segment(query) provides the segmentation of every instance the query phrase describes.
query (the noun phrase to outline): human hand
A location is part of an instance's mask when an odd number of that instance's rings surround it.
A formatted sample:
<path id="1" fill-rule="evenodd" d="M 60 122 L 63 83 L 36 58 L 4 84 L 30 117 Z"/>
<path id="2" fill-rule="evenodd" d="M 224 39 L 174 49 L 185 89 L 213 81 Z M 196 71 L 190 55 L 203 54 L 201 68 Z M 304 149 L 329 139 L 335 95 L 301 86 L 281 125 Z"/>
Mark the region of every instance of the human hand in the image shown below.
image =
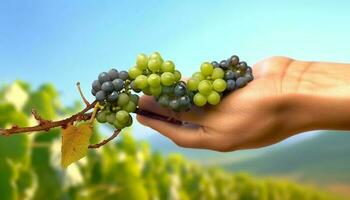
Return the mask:
<path id="1" fill-rule="evenodd" d="M 311 115 L 304 113 L 307 104 L 303 104 L 304 100 L 316 98 L 322 102 L 322 96 L 332 93 L 336 96 L 339 92 L 339 87 L 335 87 L 332 83 L 322 85 L 323 89 L 318 89 L 319 83 L 308 83 L 310 79 L 315 78 L 309 73 L 313 68 L 316 63 L 295 61 L 289 58 L 283 57 L 272 57 L 256 64 L 253 68 L 255 79 L 245 87 L 236 91 L 225 97 L 219 105 L 200 108 L 193 108 L 190 112 L 176 113 L 161 107 L 152 97 L 144 96 L 141 98 L 139 106 L 143 109 L 152 111 L 163 115 L 170 116 L 182 121 L 188 122 L 188 124 L 180 126 L 142 116 L 136 116 L 139 122 L 156 130 L 172 140 L 178 145 L 184 147 L 210 149 L 220 151 L 229 151 L 241 149 L 257 148 L 273 144 L 293 135 L 300 132 L 318 128 L 315 121 L 310 120 Z M 319 79 L 321 83 L 326 80 Z M 312 109 L 312 105 L 307 107 Z"/>

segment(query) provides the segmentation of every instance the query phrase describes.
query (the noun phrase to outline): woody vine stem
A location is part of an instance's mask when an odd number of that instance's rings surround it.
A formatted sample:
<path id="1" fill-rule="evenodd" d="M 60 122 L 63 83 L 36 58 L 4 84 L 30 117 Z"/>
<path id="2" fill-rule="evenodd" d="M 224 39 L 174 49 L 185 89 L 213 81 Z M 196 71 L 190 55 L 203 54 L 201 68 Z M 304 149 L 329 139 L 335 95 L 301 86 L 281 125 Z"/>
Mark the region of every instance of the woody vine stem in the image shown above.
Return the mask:
<path id="1" fill-rule="evenodd" d="M 86 105 L 84 109 L 77 113 L 71 116 L 61 120 L 54 121 L 45 119 L 40 116 L 33 107 L 32 112 L 33 117 L 38 121 L 38 124 L 34 126 L 24 127 L 19 127 L 18 125 L 14 125 L 8 129 L 0 129 L 0 136 L 9 136 L 26 133 L 30 133 L 39 131 L 43 131 L 47 132 L 53 128 L 66 128 L 70 124 L 81 121 L 89 121 L 89 120 L 93 121 L 95 116 L 94 117 L 93 112 L 88 112 L 96 107 L 98 110 L 98 104 L 96 100 L 91 103 L 86 99 L 80 87 L 79 81 L 77 84 L 77 88 L 83 101 Z M 141 115 L 168 122 L 176 124 L 182 124 L 182 122 L 170 117 L 165 116 L 155 113 L 141 109 L 137 109 L 135 113 Z M 112 140 L 117 137 L 121 130 L 116 129 L 111 136 L 100 142 L 95 144 L 90 144 L 88 148 L 98 148 L 106 144 Z"/>

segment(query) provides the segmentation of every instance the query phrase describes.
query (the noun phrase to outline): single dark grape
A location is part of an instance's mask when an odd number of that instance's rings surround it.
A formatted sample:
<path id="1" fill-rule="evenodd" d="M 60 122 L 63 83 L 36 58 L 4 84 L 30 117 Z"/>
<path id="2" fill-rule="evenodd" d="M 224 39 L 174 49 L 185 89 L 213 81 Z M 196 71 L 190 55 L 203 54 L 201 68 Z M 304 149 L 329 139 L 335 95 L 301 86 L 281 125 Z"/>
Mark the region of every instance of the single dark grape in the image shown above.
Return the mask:
<path id="1" fill-rule="evenodd" d="M 180 100 L 180 105 L 183 106 L 184 106 L 186 107 L 190 105 L 191 101 L 189 97 L 190 96 L 182 96 L 181 98 L 180 96 L 179 102 Z"/>
<path id="2" fill-rule="evenodd" d="M 118 91 L 122 90 L 124 86 L 124 81 L 122 79 L 118 78 L 116 80 L 115 78 L 112 82 L 113 85 L 115 90 Z"/>
<path id="3" fill-rule="evenodd" d="M 236 86 L 236 82 L 235 81 L 230 79 L 231 80 L 227 80 L 227 90 L 229 91 L 233 91 L 234 90 Z"/>
<path id="4" fill-rule="evenodd" d="M 162 93 L 165 94 L 169 94 L 173 93 L 174 89 L 172 86 L 163 86 L 162 89 Z"/>
<path id="5" fill-rule="evenodd" d="M 116 100 L 118 100 L 118 96 L 119 96 L 117 91 L 113 91 L 109 96 L 108 94 L 107 101 L 111 103 L 118 101 Z"/>
<path id="6" fill-rule="evenodd" d="M 185 95 L 187 90 L 186 91 L 186 86 L 183 84 L 177 84 L 174 88 L 174 95 L 178 97 L 180 97 L 184 95 Z"/>
<path id="7" fill-rule="evenodd" d="M 101 90 L 97 92 L 95 96 L 97 101 L 101 102 L 105 100 L 106 99 L 106 95 L 104 91 L 102 90 Z"/>
<path id="8" fill-rule="evenodd" d="M 189 98 L 191 103 L 193 103 L 193 98 L 195 94 L 195 92 L 194 91 L 190 91 L 188 92 L 188 96 Z"/>
<path id="9" fill-rule="evenodd" d="M 241 76 L 240 71 L 233 71 L 234 75 L 234 80 L 235 80 Z"/>
<path id="10" fill-rule="evenodd" d="M 220 67 L 225 70 L 229 68 L 229 64 L 226 60 L 222 60 L 220 63 Z"/>
<path id="11" fill-rule="evenodd" d="M 91 90 L 91 94 L 94 96 L 95 96 L 97 92 L 92 88 Z"/>
<path id="12" fill-rule="evenodd" d="M 220 67 L 220 64 L 216 61 L 212 61 L 211 64 L 212 64 L 214 68 L 216 68 Z"/>
<path id="13" fill-rule="evenodd" d="M 130 127 L 133 123 L 133 119 L 129 113 L 130 118 L 129 116 L 129 118 L 127 124 L 126 122 L 126 127 Z"/>
<path id="14" fill-rule="evenodd" d="M 246 78 L 248 82 L 251 82 L 254 78 L 252 74 L 248 73 L 247 72 L 244 76 L 244 78 Z"/>
<path id="15" fill-rule="evenodd" d="M 169 106 L 172 110 L 177 111 L 179 110 L 180 106 L 180 101 L 178 99 L 174 99 L 169 102 Z"/>
<path id="16" fill-rule="evenodd" d="M 248 67 L 246 62 L 243 61 L 238 64 L 238 68 L 242 71 L 245 71 L 247 68 Z"/>
<path id="17" fill-rule="evenodd" d="M 252 74 L 252 69 L 249 65 L 246 70 L 246 73 L 248 73 Z"/>
<path id="18" fill-rule="evenodd" d="M 231 70 L 227 70 L 225 73 L 225 80 L 228 80 L 236 78 L 235 77 L 235 73 Z"/>
<path id="19" fill-rule="evenodd" d="M 161 95 L 158 99 L 158 102 L 161 106 L 166 107 L 169 105 L 169 100 L 170 102 L 169 97 L 168 95 L 163 95 L 165 94 Z"/>
<path id="20" fill-rule="evenodd" d="M 119 74 L 117 70 L 116 69 L 112 69 L 110 70 L 109 70 L 108 74 L 111 80 L 113 80 L 119 77 Z"/>
<path id="21" fill-rule="evenodd" d="M 93 80 L 92 87 L 95 91 L 97 91 L 101 90 L 101 85 L 99 81 L 100 80 L 95 80 L 94 82 Z"/>
<path id="22" fill-rule="evenodd" d="M 103 72 L 99 74 L 98 79 L 101 84 L 103 84 L 103 83 L 111 80 L 108 74 L 109 73 Z"/>
<path id="23" fill-rule="evenodd" d="M 134 102 L 135 105 L 138 105 L 139 100 L 139 96 L 135 94 L 132 94 L 129 96 L 130 100 L 130 101 Z"/>
<path id="24" fill-rule="evenodd" d="M 119 74 L 119 78 L 123 80 L 123 81 L 127 80 L 129 76 L 128 73 L 129 72 L 124 71 L 120 71 Z"/>
<path id="25" fill-rule="evenodd" d="M 114 87 L 111 81 L 106 81 L 108 82 L 104 82 L 101 87 L 102 90 L 107 93 L 111 93 L 114 89 Z"/>
<path id="26" fill-rule="evenodd" d="M 232 66 L 236 66 L 239 62 L 239 57 L 235 55 L 233 55 L 232 57 L 231 55 L 230 62 L 231 67 Z"/>
<path id="27" fill-rule="evenodd" d="M 241 88 L 245 86 L 248 82 L 248 79 L 245 77 L 239 77 L 238 79 L 237 77 L 236 84 L 237 88 Z"/>

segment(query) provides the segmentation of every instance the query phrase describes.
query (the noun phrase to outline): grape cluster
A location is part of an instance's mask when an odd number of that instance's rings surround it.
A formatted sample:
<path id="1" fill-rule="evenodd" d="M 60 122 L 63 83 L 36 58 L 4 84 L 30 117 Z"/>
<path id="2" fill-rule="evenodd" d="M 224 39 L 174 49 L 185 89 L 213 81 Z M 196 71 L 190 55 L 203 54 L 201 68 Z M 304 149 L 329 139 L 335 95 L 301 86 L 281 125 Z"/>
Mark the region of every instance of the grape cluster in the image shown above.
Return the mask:
<path id="1" fill-rule="evenodd" d="M 143 92 L 144 94 L 154 96 L 155 98 L 162 106 L 170 108 L 175 111 L 182 111 L 190 109 L 190 100 L 187 94 L 186 84 L 180 81 L 181 77 L 181 73 L 175 69 L 175 65 L 171 60 L 164 61 L 160 54 L 156 52 L 148 56 L 144 54 L 138 54 L 136 61 L 136 66 L 129 69 L 129 74 L 132 81 L 130 85 L 133 90 L 137 92 Z"/>
<path id="2" fill-rule="evenodd" d="M 133 91 L 137 93 L 142 92 L 146 95 L 153 96 L 160 105 L 176 112 L 186 111 L 190 110 L 192 105 L 200 107 L 207 105 L 205 104 L 217 105 L 225 95 L 237 89 L 244 87 L 249 82 L 253 80 L 252 68 L 248 66 L 246 62 L 240 61 L 238 56 L 234 55 L 229 58 L 220 62 L 205 62 L 201 64 L 199 72 L 194 73 L 190 79 L 186 82 L 181 81 L 181 73 L 175 69 L 175 65 L 171 60 L 164 61 L 159 53 L 155 52 L 148 56 L 144 54 L 139 54 L 136 59 L 136 64 L 126 72 L 113 69 L 107 72 L 103 72 L 98 76 L 98 80 L 93 81 L 92 86 L 92 92 L 100 106 L 96 116 L 97 121 L 101 123 L 108 123 L 119 129 L 132 125 L 132 118 L 130 114 L 137 111 L 138 107 L 139 95 L 130 93 Z"/>
<path id="3" fill-rule="evenodd" d="M 219 63 L 215 61 L 211 62 L 203 62 L 200 68 L 200 72 L 195 72 L 192 76 L 187 82 L 187 86 L 189 90 L 195 93 L 193 97 L 193 102 L 196 106 L 201 107 L 207 104 L 213 105 L 217 105 L 221 100 L 224 94 L 226 94 L 236 89 L 244 87 L 247 83 L 253 80 L 252 68 L 248 66 L 246 62 L 239 62 L 239 57 L 235 55 L 226 60 L 223 60 Z"/>
<path id="4" fill-rule="evenodd" d="M 235 55 L 234 55 L 229 58 L 230 59 L 224 60 L 223 60 L 219 63 L 215 61 L 211 62 L 214 67 L 218 67 L 223 69 L 224 71 L 225 69 L 225 74 L 224 79 L 225 79 L 227 83 L 227 87 L 226 92 L 230 92 L 236 89 L 237 89 L 241 88 L 245 86 L 251 81 L 254 79 L 252 72 L 252 68 L 248 66 L 246 62 L 242 61 L 240 63 L 239 57 Z"/>
<path id="5" fill-rule="evenodd" d="M 92 86 L 92 93 L 101 106 L 101 108 L 98 112 L 96 116 L 97 121 L 101 123 L 105 123 L 107 122 L 115 127 L 115 128 L 120 129 L 130 126 L 132 123 L 132 118 L 130 113 L 135 112 L 137 108 L 139 98 L 138 95 L 130 93 L 129 85 L 130 83 L 129 76 L 128 72 L 124 71 L 119 72 L 115 69 L 111 69 L 107 74 L 107 72 L 103 72 L 98 76 L 98 80 L 93 81 Z"/>

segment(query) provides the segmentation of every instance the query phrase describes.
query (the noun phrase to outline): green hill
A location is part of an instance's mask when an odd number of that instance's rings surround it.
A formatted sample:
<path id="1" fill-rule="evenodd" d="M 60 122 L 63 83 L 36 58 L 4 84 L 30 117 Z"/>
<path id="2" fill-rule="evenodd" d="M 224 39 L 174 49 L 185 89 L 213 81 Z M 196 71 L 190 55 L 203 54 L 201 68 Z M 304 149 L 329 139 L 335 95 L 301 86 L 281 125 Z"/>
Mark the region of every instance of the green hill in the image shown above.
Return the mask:
<path id="1" fill-rule="evenodd" d="M 274 148 L 256 157 L 240 161 L 224 164 L 225 168 L 232 171 L 247 171 L 255 174 L 267 176 L 273 175 L 286 176 L 292 176 L 303 181 L 317 182 L 321 184 L 338 183 L 350 184 L 350 133 L 348 132 L 324 131 L 324 132 L 312 138 L 292 144 L 281 146 L 278 148 Z"/>

